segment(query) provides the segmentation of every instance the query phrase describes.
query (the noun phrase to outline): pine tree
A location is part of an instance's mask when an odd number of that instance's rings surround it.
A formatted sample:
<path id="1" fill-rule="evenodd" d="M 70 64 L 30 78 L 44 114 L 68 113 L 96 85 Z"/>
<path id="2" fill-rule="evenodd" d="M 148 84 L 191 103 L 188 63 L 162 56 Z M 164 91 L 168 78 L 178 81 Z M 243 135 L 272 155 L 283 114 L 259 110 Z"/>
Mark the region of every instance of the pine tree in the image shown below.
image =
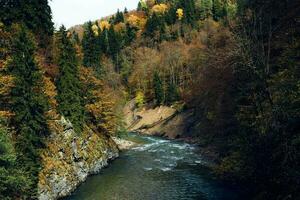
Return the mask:
<path id="1" fill-rule="evenodd" d="M 82 41 L 83 59 L 83 65 L 86 67 L 92 67 L 97 71 L 101 71 L 101 47 L 99 41 L 99 36 L 97 36 L 94 32 L 92 28 L 93 25 L 91 21 L 89 21 L 85 26 L 84 33 Z"/>
<path id="2" fill-rule="evenodd" d="M 137 11 L 142 11 L 143 9 L 141 1 L 140 0 L 137 7 Z"/>
<path id="3" fill-rule="evenodd" d="M 78 62 L 76 56 L 76 52 L 74 48 L 67 35 L 66 29 L 62 26 L 58 33 L 59 59 L 58 58 L 59 73 L 58 78 L 56 84 L 58 93 L 57 97 L 58 105 L 58 111 L 64 116 L 72 122 L 77 132 L 81 132 L 83 125 L 85 122 L 85 114 L 83 98 L 82 99 L 81 84 L 79 79 L 78 68 Z"/>
<path id="4" fill-rule="evenodd" d="M 167 24 L 167 25 L 171 25 L 176 23 L 177 18 L 176 16 L 176 12 L 177 10 L 175 6 L 172 6 L 172 8 L 171 6 L 165 15 L 165 17 L 164 17 Z"/>
<path id="5" fill-rule="evenodd" d="M 153 79 L 153 86 L 154 90 L 155 98 L 157 102 L 157 104 L 162 104 L 164 101 L 164 94 L 162 81 L 157 71 L 156 73 L 155 71 Z"/>
<path id="6" fill-rule="evenodd" d="M 169 83 L 168 84 L 166 94 L 166 103 L 170 105 L 170 104 L 174 103 L 174 102 L 179 100 L 179 95 L 178 90 L 175 84 L 171 82 Z"/>
<path id="7" fill-rule="evenodd" d="M 80 43 L 80 41 L 78 33 L 75 31 L 73 31 L 72 34 L 72 42 L 79 45 Z"/>
<path id="8" fill-rule="evenodd" d="M 130 45 L 136 38 L 137 28 L 136 28 L 132 26 L 128 23 L 126 23 L 126 30 L 125 41 L 125 45 Z"/>
<path id="9" fill-rule="evenodd" d="M 104 30 L 103 29 L 99 37 L 99 44 L 101 48 L 101 52 L 107 55 L 109 54 L 109 40 L 108 31 L 105 27 Z"/>
<path id="10" fill-rule="evenodd" d="M 26 180 L 24 174 L 26 173 L 22 169 L 17 167 L 17 163 L 16 161 L 17 157 L 11 136 L 8 131 L 7 127 L 5 125 L 4 120 L 0 119 L 0 199 L 17 199 L 26 189 L 29 180 Z"/>
<path id="11" fill-rule="evenodd" d="M 120 69 L 119 65 L 121 64 L 119 63 L 120 61 L 119 55 L 121 48 L 122 43 L 121 45 L 122 40 L 121 35 L 114 30 L 114 26 L 112 25 L 108 31 L 109 47 L 109 53 L 113 60 L 115 65 L 115 69 L 118 73 Z"/>
<path id="12" fill-rule="evenodd" d="M 212 0 L 202 0 L 201 3 L 200 16 L 202 20 L 207 18 L 211 16 L 212 16 L 213 4 Z"/>
<path id="13" fill-rule="evenodd" d="M 213 9 L 212 11 L 214 20 L 218 21 L 219 20 L 223 18 L 224 16 L 225 18 L 226 12 L 225 8 L 226 10 L 224 3 L 223 4 L 222 0 L 213 0 Z"/>
<path id="14" fill-rule="evenodd" d="M 125 7 L 124 12 L 124 14 L 128 14 L 128 11 L 127 7 Z"/>
<path id="15" fill-rule="evenodd" d="M 181 0 L 179 3 L 179 7 L 183 8 L 185 14 L 183 20 L 186 24 L 189 24 L 194 25 L 195 23 L 195 1 L 193 0 Z"/>
<path id="16" fill-rule="evenodd" d="M 144 36 L 149 38 L 153 41 L 153 45 L 154 44 L 162 41 L 167 38 L 165 37 L 166 29 L 166 23 L 165 25 L 164 17 L 160 16 L 155 13 L 152 13 L 154 14 L 150 17 L 149 17 L 145 26 Z"/>
<path id="17" fill-rule="evenodd" d="M 48 40 L 53 33 L 54 29 L 52 19 L 51 9 L 48 4 L 48 0 L 18 0 L 20 1 L 12 0 L 4 0 L 6 1 L 1 1 L 0 6 L 0 20 L 6 25 L 10 25 L 13 23 L 22 23 L 26 25 L 28 29 L 32 30 L 35 33 L 40 37 L 40 41 L 42 42 L 46 39 Z"/>
<path id="18" fill-rule="evenodd" d="M 13 53 L 11 63 L 9 63 L 9 68 L 11 73 L 15 78 L 15 85 L 11 92 L 11 103 L 12 101 L 11 111 L 15 114 L 12 120 L 12 126 L 15 127 L 17 138 L 16 148 L 18 153 L 18 165 L 31 175 L 28 181 L 29 190 L 24 191 L 24 195 L 28 195 L 35 196 L 37 192 L 38 175 L 40 166 L 40 159 L 38 150 L 44 146 L 43 143 L 44 138 L 49 134 L 45 113 L 48 107 L 48 103 L 43 91 L 42 86 L 43 84 L 41 74 L 34 58 L 35 48 L 32 39 L 25 28 L 21 27 L 16 36 L 13 42 Z"/>
<path id="19" fill-rule="evenodd" d="M 114 22 L 115 23 L 113 24 L 124 23 L 124 16 L 122 12 L 120 12 L 119 8 L 118 10 L 115 17 Z"/>

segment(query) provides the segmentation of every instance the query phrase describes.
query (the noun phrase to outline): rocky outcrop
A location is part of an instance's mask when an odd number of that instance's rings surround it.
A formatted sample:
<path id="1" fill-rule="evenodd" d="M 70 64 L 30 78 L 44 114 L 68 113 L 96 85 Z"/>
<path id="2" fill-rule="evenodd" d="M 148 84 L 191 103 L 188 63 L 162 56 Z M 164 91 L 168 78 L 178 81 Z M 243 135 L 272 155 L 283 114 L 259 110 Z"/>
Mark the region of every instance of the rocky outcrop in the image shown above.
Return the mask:
<path id="1" fill-rule="evenodd" d="M 125 121 L 126 122 L 128 131 L 134 132 L 138 132 L 144 134 L 162 136 L 172 139 L 188 136 L 187 135 L 189 127 L 193 122 L 193 110 L 178 111 L 178 110 L 172 107 L 165 106 L 161 106 L 152 108 L 147 108 L 147 106 L 139 109 L 135 107 L 134 99 L 126 105 L 124 109 Z"/>
<path id="2" fill-rule="evenodd" d="M 96 133 L 86 126 L 81 134 L 79 135 L 75 132 L 71 123 L 62 117 L 61 119 L 50 123 L 50 127 L 52 134 L 47 142 L 47 146 L 42 153 L 42 160 L 43 168 L 39 175 L 39 181 L 38 188 L 40 200 L 48 200 L 57 199 L 69 195 L 81 183 L 87 179 L 88 175 L 98 173 L 103 167 L 107 166 L 109 160 L 116 158 L 118 155 L 118 149 L 114 141 L 109 137 Z"/>
<path id="3" fill-rule="evenodd" d="M 112 138 L 117 145 L 120 151 L 121 150 L 127 150 L 132 148 L 138 145 L 137 143 L 127 140 L 125 140 L 121 138 L 116 137 L 112 137 Z"/>

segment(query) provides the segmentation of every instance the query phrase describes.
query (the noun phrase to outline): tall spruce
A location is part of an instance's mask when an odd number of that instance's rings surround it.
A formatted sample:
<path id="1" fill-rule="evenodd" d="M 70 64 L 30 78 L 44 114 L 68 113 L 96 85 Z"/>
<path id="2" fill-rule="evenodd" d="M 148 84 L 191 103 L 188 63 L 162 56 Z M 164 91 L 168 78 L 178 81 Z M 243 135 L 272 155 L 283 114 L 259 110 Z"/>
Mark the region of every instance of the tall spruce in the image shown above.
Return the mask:
<path id="1" fill-rule="evenodd" d="M 177 86 L 174 84 L 175 83 L 169 82 L 167 86 L 166 97 L 166 98 L 165 102 L 169 105 L 179 100 L 180 98 Z"/>
<path id="2" fill-rule="evenodd" d="M 109 50 L 109 54 L 112 58 L 115 65 L 115 69 L 118 73 L 120 70 L 120 52 L 122 44 L 122 38 L 120 34 L 114 30 L 114 26 L 113 25 L 109 28 L 108 32 Z"/>
<path id="3" fill-rule="evenodd" d="M 188 24 L 194 25 L 195 23 L 195 15 L 196 17 L 195 8 L 195 1 L 193 0 L 181 0 L 179 3 L 179 7 L 183 8 L 185 14 L 184 15 L 183 21 Z"/>
<path id="4" fill-rule="evenodd" d="M 79 75 L 78 60 L 76 56 L 76 52 L 73 45 L 68 37 L 68 34 L 64 26 L 62 26 L 57 34 L 58 36 L 59 60 L 58 58 L 59 74 L 56 83 L 58 93 L 57 97 L 58 105 L 58 111 L 64 116 L 72 122 L 77 132 L 81 132 L 83 126 L 85 122 L 85 115 L 84 102 L 82 96 L 81 88 L 81 84 L 79 79 Z"/>
<path id="5" fill-rule="evenodd" d="M 155 99 L 158 105 L 162 104 L 164 101 L 164 93 L 162 81 L 160 77 L 158 72 L 155 72 L 154 75 L 153 80 L 153 84 Z"/>
<path id="6" fill-rule="evenodd" d="M 212 16 L 213 6 L 213 1 L 211 0 L 202 0 L 201 2 L 200 13 L 200 17 L 202 20 Z"/>
<path id="7" fill-rule="evenodd" d="M 40 44 L 43 44 L 45 48 L 50 40 L 54 30 L 52 19 L 52 15 L 50 6 L 48 4 L 48 0 L 17 0 L 19 1 L 13 0 L 1 0 L 0 7 L 0 20 L 6 25 L 10 25 L 13 23 L 21 23 L 26 25 L 26 27 L 35 33 L 37 37 L 39 37 Z"/>
<path id="8" fill-rule="evenodd" d="M 146 23 L 144 34 L 143 32 L 144 37 L 149 37 L 147 38 L 151 40 L 150 41 L 149 45 L 151 46 L 155 46 L 155 44 L 159 43 L 166 39 L 167 39 L 166 34 L 166 27 L 165 18 L 162 16 L 157 15 L 159 14 L 153 13 L 151 17 L 149 17 Z"/>
<path id="9" fill-rule="evenodd" d="M 105 28 L 101 31 L 99 38 L 99 43 L 101 50 L 103 54 L 108 55 L 109 53 L 109 39 L 108 30 L 109 29 Z"/>
<path id="10" fill-rule="evenodd" d="M 129 45 L 136 39 L 136 35 L 138 30 L 137 28 L 132 26 L 128 23 L 126 23 L 126 28 L 125 41 L 125 45 Z"/>
<path id="11" fill-rule="evenodd" d="M 27 186 L 27 181 L 24 175 L 24 171 L 18 167 L 16 161 L 17 157 L 13 141 L 11 135 L 8 130 L 5 120 L 0 118 L 0 199 L 16 199 L 21 196 L 22 193 Z"/>
<path id="12" fill-rule="evenodd" d="M 39 68 L 34 58 L 35 48 L 32 38 L 25 27 L 21 27 L 17 33 L 12 46 L 14 54 L 13 53 L 11 61 L 9 64 L 9 69 L 12 75 L 15 77 L 14 82 L 14 86 L 11 91 L 11 104 L 12 102 L 11 110 L 14 114 L 11 124 L 16 129 L 16 146 L 18 157 L 18 163 L 20 168 L 24 168 L 28 177 L 28 189 L 23 194 L 27 198 L 32 197 L 34 198 L 37 193 L 38 174 L 41 166 L 38 150 L 44 147 L 43 143 L 44 139 L 49 133 L 45 113 L 48 107 L 48 103 L 43 91 L 42 84 L 43 86 L 42 77 Z"/>
<path id="13" fill-rule="evenodd" d="M 99 36 L 97 36 L 94 32 L 92 28 L 93 24 L 90 20 L 89 22 L 85 24 L 84 29 L 84 33 L 82 41 L 83 61 L 83 65 L 86 67 L 93 67 L 95 70 L 100 71 L 101 63 L 100 64 L 101 58 L 101 48 L 99 42 Z"/>
<path id="14" fill-rule="evenodd" d="M 123 23 L 124 23 L 124 16 L 123 12 L 121 12 L 118 8 L 118 10 L 115 17 L 114 22 L 114 24 Z"/>

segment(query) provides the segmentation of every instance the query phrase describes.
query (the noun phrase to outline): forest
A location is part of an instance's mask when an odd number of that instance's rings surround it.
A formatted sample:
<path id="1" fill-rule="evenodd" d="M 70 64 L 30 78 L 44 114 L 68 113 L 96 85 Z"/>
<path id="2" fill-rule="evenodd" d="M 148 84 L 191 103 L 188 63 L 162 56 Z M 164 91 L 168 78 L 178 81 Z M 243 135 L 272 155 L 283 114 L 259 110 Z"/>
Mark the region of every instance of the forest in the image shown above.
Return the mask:
<path id="1" fill-rule="evenodd" d="M 87 127 L 105 137 L 120 135 L 125 133 L 122 109 L 127 102 L 134 99 L 138 107 L 162 105 L 180 107 L 181 110 L 192 109 L 194 121 L 189 131 L 191 136 L 202 146 L 213 146 L 219 156 L 216 165 L 212 170 L 222 180 L 251 188 L 252 199 L 297 200 L 300 195 L 300 8 L 300 2 L 296 0 L 164 0 L 141 0 L 135 10 L 119 10 L 113 15 L 67 29 L 63 26 L 55 30 L 50 7 L 47 0 L 0 0 L 0 199 L 37 199 L 39 174 L 43 168 L 42 153 L 47 147 L 46 142 L 51 136 L 53 121 L 63 116 L 73 124 L 78 138 L 85 133 Z"/>

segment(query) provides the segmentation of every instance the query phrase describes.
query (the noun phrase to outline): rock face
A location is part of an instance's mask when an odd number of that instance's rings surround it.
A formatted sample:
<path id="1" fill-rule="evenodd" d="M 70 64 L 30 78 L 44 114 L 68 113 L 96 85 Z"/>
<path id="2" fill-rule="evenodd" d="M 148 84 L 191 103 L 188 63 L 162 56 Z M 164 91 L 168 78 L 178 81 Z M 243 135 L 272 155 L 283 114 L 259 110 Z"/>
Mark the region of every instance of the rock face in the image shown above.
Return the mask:
<path id="1" fill-rule="evenodd" d="M 47 142 L 47 146 L 42 153 L 42 160 L 43 168 L 39 175 L 39 183 L 38 185 L 39 195 L 38 199 L 43 200 L 48 200 L 57 199 L 68 195 L 73 191 L 74 191 L 79 184 L 85 181 L 88 175 L 98 173 L 100 169 L 108 165 L 108 161 L 118 157 L 118 149 L 114 141 L 110 138 L 94 132 L 88 127 L 84 127 L 83 132 L 79 135 L 75 132 L 71 123 L 62 117 L 61 119 L 50 123 L 50 127 L 52 134 Z"/>
<path id="2" fill-rule="evenodd" d="M 153 108 L 145 108 L 137 109 L 133 100 L 127 104 L 124 109 L 125 121 L 127 125 L 127 130 L 134 132 L 138 132 L 143 134 L 163 136 L 172 139 L 178 138 L 183 136 L 183 137 L 187 136 L 188 131 L 189 127 L 193 122 L 193 110 L 188 110 L 179 112 L 174 108 L 166 106 L 161 106 Z"/>
<path id="3" fill-rule="evenodd" d="M 138 146 L 138 144 L 134 142 L 126 140 L 116 137 L 112 137 L 112 138 L 117 145 L 120 150 L 127 150 L 132 148 L 136 146 Z"/>

